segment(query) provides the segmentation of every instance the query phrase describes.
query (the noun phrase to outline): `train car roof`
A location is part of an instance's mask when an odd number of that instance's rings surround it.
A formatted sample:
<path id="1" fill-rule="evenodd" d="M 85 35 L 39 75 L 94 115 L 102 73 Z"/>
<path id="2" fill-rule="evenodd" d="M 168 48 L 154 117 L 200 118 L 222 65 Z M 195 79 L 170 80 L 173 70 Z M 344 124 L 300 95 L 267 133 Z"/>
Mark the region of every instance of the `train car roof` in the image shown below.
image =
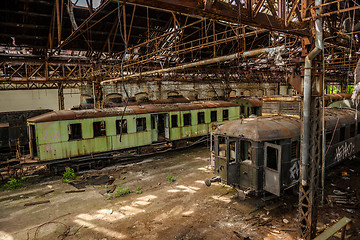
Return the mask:
<path id="1" fill-rule="evenodd" d="M 53 121 L 70 120 L 77 119 L 96 118 L 116 116 L 121 116 L 123 112 L 125 116 L 126 115 L 143 114 L 149 113 L 181 111 L 185 111 L 201 109 L 223 107 L 232 107 L 239 106 L 238 104 L 224 101 L 196 101 L 189 103 L 184 103 L 162 104 L 148 104 L 128 106 L 124 112 L 124 108 L 125 107 L 121 107 L 98 109 L 74 110 L 63 110 L 46 113 L 29 119 L 28 120 L 29 123 L 49 122 Z"/>
<path id="2" fill-rule="evenodd" d="M 325 113 L 325 121 L 326 129 L 334 129 L 336 125 L 337 126 L 340 126 L 348 124 L 355 123 L 355 117 L 356 111 L 355 109 L 343 107 L 344 108 L 334 107 L 327 107 Z"/>
<path id="3" fill-rule="evenodd" d="M 220 125 L 215 131 L 214 133 L 238 138 L 239 137 L 246 139 L 250 139 L 254 141 L 265 141 L 281 139 L 292 138 L 300 135 L 300 131 L 301 123 L 299 119 L 289 117 L 281 116 L 276 116 L 272 117 L 257 117 L 237 120 Z"/>
<path id="4" fill-rule="evenodd" d="M 300 136 L 301 120 L 297 118 L 284 116 L 274 116 L 272 117 L 256 117 L 232 121 L 221 125 L 215 130 L 214 134 L 227 135 L 225 136 L 247 139 L 254 141 L 269 141 L 283 139 L 288 139 Z M 348 108 L 326 108 L 325 115 L 325 123 L 327 129 L 333 129 L 337 125 L 338 127 L 345 124 L 355 123 L 355 110 Z"/>
<path id="5" fill-rule="evenodd" d="M 231 102 L 234 102 L 240 104 L 243 102 L 249 102 L 252 107 L 260 107 L 262 106 L 262 102 L 261 99 L 254 97 L 243 98 L 245 97 L 241 98 L 237 98 L 231 99 Z"/>

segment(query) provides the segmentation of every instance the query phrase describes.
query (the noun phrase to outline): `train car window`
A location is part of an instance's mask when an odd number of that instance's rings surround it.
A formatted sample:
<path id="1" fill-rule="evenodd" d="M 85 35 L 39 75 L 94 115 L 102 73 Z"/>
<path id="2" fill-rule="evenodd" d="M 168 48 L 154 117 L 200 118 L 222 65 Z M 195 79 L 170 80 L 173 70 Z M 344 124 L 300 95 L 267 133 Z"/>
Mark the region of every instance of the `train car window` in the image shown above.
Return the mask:
<path id="1" fill-rule="evenodd" d="M 218 156 L 222 157 L 226 157 L 226 138 L 222 136 L 218 136 Z"/>
<path id="2" fill-rule="evenodd" d="M 228 120 L 229 120 L 229 110 L 225 109 L 227 110 L 223 110 L 223 121 Z"/>
<path id="3" fill-rule="evenodd" d="M 356 132 L 355 125 L 356 124 L 351 124 L 350 127 L 350 138 L 354 137 Z"/>
<path id="4" fill-rule="evenodd" d="M 340 142 L 345 140 L 345 127 L 341 127 L 340 130 L 340 141 L 339 139 Z"/>
<path id="5" fill-rule="evenodd" d="M 233 141 L 229 143 L 229 148 L 230 152 L 229 157 L 229 161 L 230 163 L 235 162 L 236 158 L 236 142 Z"/>
<path id="6" fill-rule="evenodd" d="M 358 125 L 357 134 L 360 134 L 360 122 L 358 122 Z"/>
<path id="7" fill-rule="evenodd" d="M 188 114 L 184 114 L 183 117 L 184 122 L 184 126 L 190 126 L 191 124 L 191 113 L 186 113 Z"/>
<path id="8" fill-rule="evenodd" d="M 299 146 L 299 141 L 293 141 L 291 144 L 291 157 L 290 155 L 291 159 L 293 159 L 298 158 Z"/>
<path id="9" fill-rule="evenodd" d="M 267 162 L 266 167 L 270 168 L 274 170 L 278 170 L 278 163 L 277 165 L 278 157 L 278 150 L 276 148 L 270 147 L 269 146 L 266 148 L 267 154 Z"/>
<path id="10" fill-rule="evenodd" d="M 137 118 L 136 121 L 136 126 L 137 132 L 138 132 L 146 131 L 146 118 Z"/>
<path id="11" fill-rule="evenodd" d="M 171 115 L 171 127 L 173 128 L 178 127 L 178 115 Z"/>
<path id="12" fill-rule="evenodd" d="M 69 139 L 70 140 L 82 139 L 82 132 L 81 123 L 75 123 L 77 124 L 72 124 L 68 125 L 68 129 Z"/>
<path id="13" fill-rule="evenodd" d="M 127 130 L 127 120 L 125 119 L 121 120 L 116 120 L 116 134 L 120 134 L 120 133 L 124 134 L 128 133 Z M 121 121 L 122 123 L 122 130 L 121 127 Z"/>
<path id="14" fill-rule="evenodd" d="M 244 106 L 240 106 L 240 113 L 242 116 L 245 112 L 245 107 Z"/>
<path id="15" fill-rule="evenodd" d="M 203 112 L 198 112 L 197 116 L 198 118 L 198 124 L 204 124 L 205 122 L 205 113 Z"/>
<path id="16" fill-rule="evenodd" d="M 246 141 L 242 140 L 240 143 L 240 157 L 241 161 L 248 160 L 252 159 L 251 152 L 252 151 L 251 148 L 251 143 L 250 141 Z"/>
<path id="17" fill-rule="evenodd" d="M 105 136 L 106 134 L 106 125 L 105 121 L 102 121 L 98 122 L 93 122 L 93 136 L 96 137 Z"/>
<path id="18" fill-rule="evenodd" d="M 216 122 L 217 120 L 217 111 L 211 111 L 211 122 Z"/>

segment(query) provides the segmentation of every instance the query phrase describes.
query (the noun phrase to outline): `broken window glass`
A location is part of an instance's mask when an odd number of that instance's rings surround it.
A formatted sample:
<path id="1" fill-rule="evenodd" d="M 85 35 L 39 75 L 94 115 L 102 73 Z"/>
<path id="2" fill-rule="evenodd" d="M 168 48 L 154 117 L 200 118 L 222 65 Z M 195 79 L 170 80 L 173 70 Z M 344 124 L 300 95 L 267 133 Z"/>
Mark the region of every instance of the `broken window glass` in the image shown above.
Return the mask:
<path id="1" fill-rule="evenodd" d="M 101 121 L 99 122 L 93 122 L 93 136 L 95 137 L 106 136 L 106 125 L 105 121 Z"/>
<path id="2" fill-rule="evenodd" d="M 116 134 L 126 134 L 127 132 L 127 120 L 125 119 L 121 120 L 116 120 Z M 121 128 L 122 126 L 122 130 Z"/>
<path id="3" fill-rule="evenodd" d="M 70 124 L 68 127 L 69 140 L 83 139 L 82 138 L 82 132 L 81 123 L 78 123 L 74 124 Z"/>
<path id="4" fill-rule="evenodd" d="M 137 118 L 136 121 L 136 126 L 137 132 L 138 132 L 146 131 L 146 118 Z"/>

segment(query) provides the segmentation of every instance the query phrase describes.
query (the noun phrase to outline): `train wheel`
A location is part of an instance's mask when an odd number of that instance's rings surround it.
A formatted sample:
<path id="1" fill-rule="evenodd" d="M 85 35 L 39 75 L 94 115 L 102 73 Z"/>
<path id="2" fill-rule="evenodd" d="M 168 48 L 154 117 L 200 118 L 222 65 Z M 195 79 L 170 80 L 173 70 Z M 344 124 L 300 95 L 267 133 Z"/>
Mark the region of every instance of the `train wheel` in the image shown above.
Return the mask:
<path id="1" fill-rule="evenodd" d="M 100 170 L 100 169 L 104 168 L 105 165 L 104 161 L 100 160 L 96 162 L 95 167 L 96 170 Z"/>

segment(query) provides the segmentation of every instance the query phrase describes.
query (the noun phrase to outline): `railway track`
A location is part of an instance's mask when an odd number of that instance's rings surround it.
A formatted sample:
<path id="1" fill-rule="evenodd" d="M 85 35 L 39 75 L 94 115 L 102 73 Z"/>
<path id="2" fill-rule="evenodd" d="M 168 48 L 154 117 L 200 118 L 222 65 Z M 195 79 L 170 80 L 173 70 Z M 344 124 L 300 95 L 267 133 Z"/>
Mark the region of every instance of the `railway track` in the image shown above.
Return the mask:
<path id="1" fill-rule="evenodd" d="M 49 175 L 55 175 L 60 174 L 65 171 L 66 168 L 72 168 L 77 172 L 84 170 L 98 169 L 98 170 L 110 165 L 117 164 L 126 165 L 141 162 L 146 157 L 157 154 L 161 154 L 172 151 L 188 148 L 197 144 L 208 142 L 209 138 L 208 136 L 204 136 L 195 141 L 185 141 L 180 144 L 178 143 L 175 147 L 171 142 L 159 143 L 148 146 L 140 147 L 133 149 L 128 149 L 125 151 L 114 151 L 88 155 L 69 159 L 65 159 L 41 162 L 34 160 L 29 160 L 26 156 L 21 159 L 12 159 L 1 165 L 0 172 L 0 180 L 5 181 L 10 178 L 19 178 L 27 176 L 30 176 L 36 172 L 44 169 Z"/>

